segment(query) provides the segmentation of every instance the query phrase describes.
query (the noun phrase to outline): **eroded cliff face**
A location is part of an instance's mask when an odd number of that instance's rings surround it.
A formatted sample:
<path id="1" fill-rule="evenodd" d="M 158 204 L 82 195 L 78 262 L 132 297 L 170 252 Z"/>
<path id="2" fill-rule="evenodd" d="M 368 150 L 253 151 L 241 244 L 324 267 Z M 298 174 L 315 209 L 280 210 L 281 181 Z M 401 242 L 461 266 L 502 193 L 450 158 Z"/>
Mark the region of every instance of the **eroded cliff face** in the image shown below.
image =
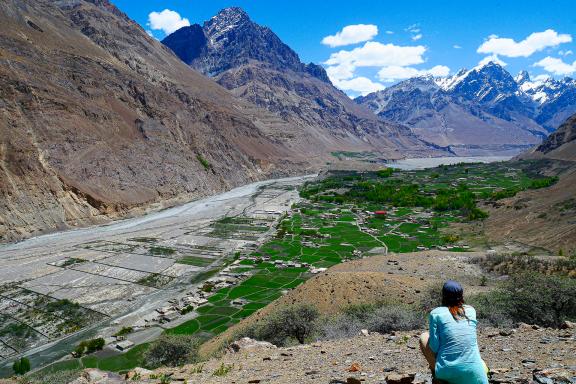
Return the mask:
<path id="1" fill-rule="evenodd" d="M 107 1 L 90 1 L 6 0 L 0 6 L 0 241 L 10 241 L 70 226 L 101 222 L 158 204 L 167 204 L 213 193 L 257 179 L 310 169 L 311 163 L 272 135 L 275 130 L 284 131 L 283 122 L 232 96 L 226 90 L 192 70 Z"/>

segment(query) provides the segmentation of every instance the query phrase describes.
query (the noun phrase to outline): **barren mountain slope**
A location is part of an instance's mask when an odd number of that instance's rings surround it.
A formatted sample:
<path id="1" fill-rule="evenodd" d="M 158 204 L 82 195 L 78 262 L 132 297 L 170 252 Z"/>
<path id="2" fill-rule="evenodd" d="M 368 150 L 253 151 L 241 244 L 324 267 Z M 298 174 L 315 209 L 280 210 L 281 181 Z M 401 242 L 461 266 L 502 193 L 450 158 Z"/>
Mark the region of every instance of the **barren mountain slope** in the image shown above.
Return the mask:
<path id="1" fill-rule="evenodd" d="M 519 158 L 524 159 L 537 159 L 541 158 L 562 160 L 571 161 L 576 161 L 576 114 L 569 118 L 553 133 L 541 144 L 528 153 L 520 155 Z"/>
<path id="2" fill-rule="evenodd" d="M 202 26 L 194 25 L 180 29 L 163 40 L 181 59 L 203 73 L 213 78 L 236 95 L 272 112 L 285 121 L 298 128 L 298 135 L 294 137 L 294 141 L 314 147 L 316 151 L 352 150 L 356 151 L 371 150 L 381 151 L 388 156 L 437 153 L 437 149 L 432 148 L 420 141 L 406 128 L 397 124 L 384 122 L 375 116 L 366 108 L 356 104 L 331 84 L 323 68 L 314 64 L 303 64 L 293 50 L 285 44 L 268 28 L 254 23 L 241 8 L 225 8 Z"/>
<path id="3" fill-rule="evenodd" d="M 236 99 L 223 88 L 187 67 L 168 49 L 147 35 L 144 30 L 106 0 L 8 0 L 0 3 L 0 202 L 0 241 L 12 240 L 73 225 L 98 222 L 121 215 L 134 208 L 172 199 L 185 199 L 208 194 L 256 179 L 303 170 L 311 162 L 298 151 L 288 149 L 286 144 L 294 130 L 275 116 Z"/>
<path id="4" fill-rule="evenodd" d="M 498 241 L 506 241 L 513 240 L 535 246 L 543 247 L 555 252 L 561 251 L 566 254 L 573 254 L 576 250 L 576 114 L 563 124 L 540 145 L 530 152 L 520 155 L 518 159 L 531 160 L 540 160 L 545 164 L 544 173 L 551 175 L 558 174 L 559 179 L 558 183 L 548 188 L 522 192 L 511 198 L 502 200 L 502 205 L 490 209 L 490 216 L 485 223 L 486 233 L 490 239 Z"/>

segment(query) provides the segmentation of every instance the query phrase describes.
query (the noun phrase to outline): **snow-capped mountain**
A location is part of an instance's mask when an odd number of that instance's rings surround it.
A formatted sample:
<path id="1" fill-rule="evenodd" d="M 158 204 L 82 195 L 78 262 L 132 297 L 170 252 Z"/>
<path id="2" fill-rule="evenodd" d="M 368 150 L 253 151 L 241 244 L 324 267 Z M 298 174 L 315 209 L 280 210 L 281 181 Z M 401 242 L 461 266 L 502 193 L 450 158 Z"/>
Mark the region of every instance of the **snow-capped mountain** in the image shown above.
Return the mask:
<path id="1" fill-rule="evenodd" d="M 442 146 L 449 146 L 458 153 L 495 152 L 503 150 L 520 150 L 525 147 L 536 144 L 553 131 L 569 116 L 576 113 L 576 81 L 568 78 L 562 80 L 546 79 L 531 80 L 528 72 L 522 71 L 515 78 L 497 63 L 490 62 L 469 70 L 464 69 L 449 77 L 435 78 L 428 76 L 409 79 L 386 89 L 355 99 L 360 104 L 366 105 L 381 117 L 407 125 L 421 138 Z"/>

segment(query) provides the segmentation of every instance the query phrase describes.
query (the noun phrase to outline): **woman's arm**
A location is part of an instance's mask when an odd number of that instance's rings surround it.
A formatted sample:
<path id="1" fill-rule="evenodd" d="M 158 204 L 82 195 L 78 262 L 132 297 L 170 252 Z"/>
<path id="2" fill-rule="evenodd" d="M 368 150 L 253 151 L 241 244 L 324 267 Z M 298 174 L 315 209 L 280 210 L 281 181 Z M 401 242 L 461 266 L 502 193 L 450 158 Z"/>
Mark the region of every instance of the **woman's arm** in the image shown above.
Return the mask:
<path id="1" fill-rule="evenodd" d="M 430 314 L 429 317 L 429 343 L 428 343 L 430 348 L 434 353 L 438 353 L 439 346 L 438 321 L 435 315 Z"/>

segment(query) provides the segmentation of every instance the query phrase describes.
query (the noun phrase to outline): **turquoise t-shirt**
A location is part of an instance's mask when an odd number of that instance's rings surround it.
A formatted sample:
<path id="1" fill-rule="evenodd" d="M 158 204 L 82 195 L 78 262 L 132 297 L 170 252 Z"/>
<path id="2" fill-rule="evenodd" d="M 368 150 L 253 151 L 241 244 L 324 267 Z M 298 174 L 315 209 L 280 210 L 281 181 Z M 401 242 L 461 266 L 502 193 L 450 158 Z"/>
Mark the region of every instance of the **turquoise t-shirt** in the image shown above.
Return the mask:
<path id="1" fill-rule="evenodd" d="M 489 384 L 484 364 L 481 358 L 478 346 L 476 332 L 477 326 L 476 311 L 472 306 L 464 305 L 467 318 L 456 321 L 446 307 L 435 308 L 429 315 L 429 346 L 436 355 L 435 375 L 437 379 L 443 380 L 453 384 Z"/>

